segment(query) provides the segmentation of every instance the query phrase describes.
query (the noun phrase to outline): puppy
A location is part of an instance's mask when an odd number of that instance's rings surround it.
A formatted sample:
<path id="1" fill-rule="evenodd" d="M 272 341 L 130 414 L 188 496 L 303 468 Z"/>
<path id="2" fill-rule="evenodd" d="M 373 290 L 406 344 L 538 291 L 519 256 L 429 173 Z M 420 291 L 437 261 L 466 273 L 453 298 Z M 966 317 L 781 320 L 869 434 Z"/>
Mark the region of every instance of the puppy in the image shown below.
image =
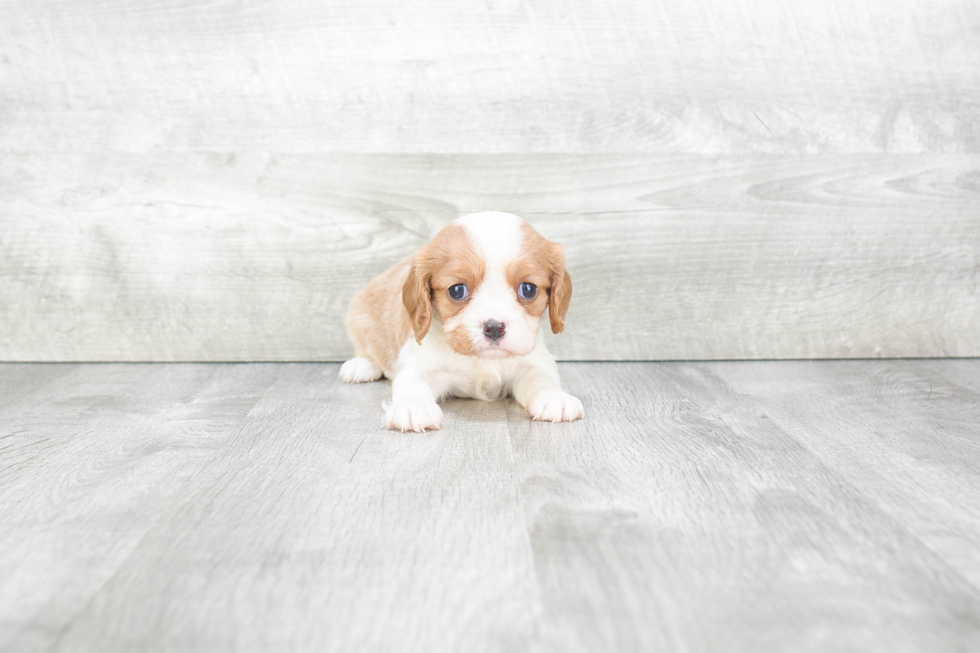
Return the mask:
<path id="1" fill-rule="evenodd" d="M 443 413 L 436 402 L 447 395 L 492 400 L 512 394 L 533 419 L 555 422 L 579 420 L 584 414 L 581 401 L 561 389 L 556 362 L 545 346 L 539 322 L 547 307 L 552 332 L 561 333 L 573 291 L 561 245 L 545 239 L 519 216 L 501 212 L 483 212 L 466 215 L 441 230 L 431 242 L 369 283 L 352 301 L 347 318 L 348 333 L 355 346 L 355 357 L 344 363 L 338 376 L 347 383 L 372 382 L 385 376 L 392 380 L 392 396 L 384 411 L 388 429 L 422 432 L 442 427 Z"/>

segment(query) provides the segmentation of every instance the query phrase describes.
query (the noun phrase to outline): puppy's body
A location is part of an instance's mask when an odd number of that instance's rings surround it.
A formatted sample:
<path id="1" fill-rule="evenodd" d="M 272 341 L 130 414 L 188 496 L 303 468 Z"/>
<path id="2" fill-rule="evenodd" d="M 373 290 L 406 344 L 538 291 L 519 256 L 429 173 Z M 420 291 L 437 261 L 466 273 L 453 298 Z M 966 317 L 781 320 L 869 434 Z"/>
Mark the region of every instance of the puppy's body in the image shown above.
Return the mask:
<path id="1" fill-rule="evenodd" d="M 489 400 L 512 394 L 535 420 L 570 421 L 583 417 L 582 402 L 561 390 L 557 366 L 544 344 L 538 323 L 547 306 L 553 331 L 561 332 L 572 290 L 560 245 L 546 240 L 518 216 L 493 211 L 464 216 L 441 231 L 430 244 L 376 278 L 353 300 L 348 316 L 348 330 L 357 355 L 343 365 L 339 376 L 346 382 L 372 382 L 384 375 L 392 380 L 392 400 L 385 410 L 388 428 L 419 431 L 442 427 L 442 412 L 435 401 L 449 395 Z"/>

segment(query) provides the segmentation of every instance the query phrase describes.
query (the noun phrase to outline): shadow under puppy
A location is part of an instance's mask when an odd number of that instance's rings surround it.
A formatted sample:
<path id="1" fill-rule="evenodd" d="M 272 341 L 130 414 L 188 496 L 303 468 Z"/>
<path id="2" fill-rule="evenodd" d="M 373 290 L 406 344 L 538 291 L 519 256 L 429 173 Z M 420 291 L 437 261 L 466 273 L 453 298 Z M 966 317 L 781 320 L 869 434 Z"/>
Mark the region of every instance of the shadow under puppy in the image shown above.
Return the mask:
<path id="1" fill-rule="evenodd" d="M 574 421 L 584 415 L 581 401 L 561 389 L 556 362 L 546 348 L 538 323 L 547 308 L 552 332 L 561 333 L 573 291 L 561 245 L 547 240 L 517 215 L 500 212 L 482 212 L 463 216 L 440 231 L 431 242 L 369 283 L 352 301 L 347 318 L 348 333 L 355 346 L 355 357 L 344 363 L 338 375 L 345 383 L 375 382 L 383 375 L 392 380 L 392 399 L 385 407 L 387 428 L 421 432 L 442 427 L 443 414 L 436 400 L 449 396 L 494 400 L 512 394 L 534 420 Z"/>

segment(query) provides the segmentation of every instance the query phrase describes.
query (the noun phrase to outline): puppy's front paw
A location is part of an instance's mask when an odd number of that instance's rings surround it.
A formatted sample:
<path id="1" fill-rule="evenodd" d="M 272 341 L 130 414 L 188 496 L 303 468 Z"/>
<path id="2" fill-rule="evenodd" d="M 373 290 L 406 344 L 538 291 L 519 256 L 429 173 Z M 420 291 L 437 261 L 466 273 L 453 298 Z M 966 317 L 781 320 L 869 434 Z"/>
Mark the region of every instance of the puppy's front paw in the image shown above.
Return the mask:
<path id="1" fill-rule="evenodd" d="M 347 383 L 362 383 L 375 381 L 381 378 L 382 374 L 381 367 L 369 359 L 364 357 L 354 357 L 343 364 L 339 373 L 339 378 Z"/>
<path id="2" fill-rule="evenodd" d="M 526 408 L 529 415 L 533 420 L 548 421 L 556 423 L 564 421 L 570 422 L 584 417 L 584 407 L 579 399 L 567 393 L 557 390 L 542 390 L 535 394 L 529 402 Z"/>
<path id="3" fill-rule="evenodd" d="M 419 399 L 407 399 L 392 403 L 386 409 L 386 416 L 387 428 L 403 432 L 408 431 L 423 432 L 427 430 L 441 429 L 443 420 L 443 413 L 440 407 L 433 400 Z"/>

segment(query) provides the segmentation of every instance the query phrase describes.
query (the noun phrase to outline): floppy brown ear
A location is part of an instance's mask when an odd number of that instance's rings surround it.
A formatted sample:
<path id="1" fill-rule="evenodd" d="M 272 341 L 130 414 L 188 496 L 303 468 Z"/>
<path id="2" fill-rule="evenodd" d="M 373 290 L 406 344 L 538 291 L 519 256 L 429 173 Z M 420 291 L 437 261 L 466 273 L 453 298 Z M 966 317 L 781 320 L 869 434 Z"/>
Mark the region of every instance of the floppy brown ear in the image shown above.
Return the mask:
<path id="1" fill-rule="evenodd" d="M 551 274 L 551 287 L 549 293 L 549 314 L 551 326 L 553 333 L 558 334 L 564 330 L 564 322 L 569 306 L 572 293 L 572 285 L 571 278 L 566 268 L 565 259 L 561 245 L 553 243 L 550 262 Z"/>
<path id="2" fill-rule="evenodd" d="M 402 295 L 403 303 L 409 315 L 416 341 L 420 344 L 429 329 L 432 316 L 431 291 L 427 274 L 420 268 L 417 262 L 413 262 L 409 270 L 408 276 L 403 287 Z"/>

